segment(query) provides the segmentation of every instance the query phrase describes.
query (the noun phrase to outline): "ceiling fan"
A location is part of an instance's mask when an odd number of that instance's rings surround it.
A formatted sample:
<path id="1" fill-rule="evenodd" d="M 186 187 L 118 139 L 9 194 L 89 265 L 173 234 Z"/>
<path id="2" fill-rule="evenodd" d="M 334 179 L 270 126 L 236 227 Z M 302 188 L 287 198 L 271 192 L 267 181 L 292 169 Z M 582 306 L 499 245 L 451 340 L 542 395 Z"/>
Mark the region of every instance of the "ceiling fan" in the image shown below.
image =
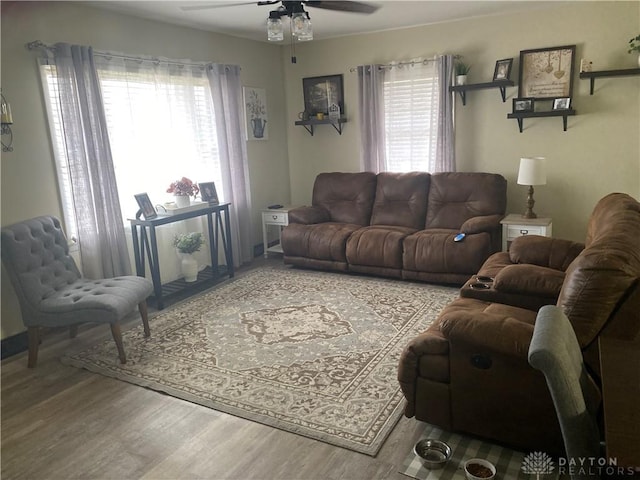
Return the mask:
<path id="1" fill-rule="evenodd" d="M 298 1 L 275 0 L 271 1 L 223 3 L 201 5 L 183 6 L 179 7 L 184 11 L 189 11 L 210 9 L 253 4 L 258 6 L 271 5 L 282 3 L 282 7 L 289 11 L 293 12 L 297 7 L 302 8 L 303 4 L 307 6 L 329 10 L 358 13 L 370 14 L 378 10 L 379 6 L 369 3 L 357 1 L 340 1 L 318 0 L 304 0 Z"/>

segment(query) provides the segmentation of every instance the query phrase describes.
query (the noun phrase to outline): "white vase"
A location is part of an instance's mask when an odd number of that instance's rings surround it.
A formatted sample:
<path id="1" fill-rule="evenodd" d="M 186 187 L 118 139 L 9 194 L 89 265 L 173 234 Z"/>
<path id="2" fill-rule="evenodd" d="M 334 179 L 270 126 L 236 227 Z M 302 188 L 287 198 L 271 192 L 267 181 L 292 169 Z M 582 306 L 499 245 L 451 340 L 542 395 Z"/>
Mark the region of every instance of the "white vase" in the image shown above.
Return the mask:
<path id="1" fill-rule="evenodd" d="M 175 195 L 175 202 L 178 208 L 188 207 L 190 204 L 190 197 L 187 195 Z"/>
<path id="2" fill-rule="evenodd" d="M 185 282 L 196 282 L 198 275 L 198 263 L 192 254 L 181 253 L 181 271 L 184 277 Z"/>
<path id="3" fill-rule="evenodd" d="M 456 85 L 466 85 L 467 81 L 467 75 L 457 75 L 456 78 Z"/>

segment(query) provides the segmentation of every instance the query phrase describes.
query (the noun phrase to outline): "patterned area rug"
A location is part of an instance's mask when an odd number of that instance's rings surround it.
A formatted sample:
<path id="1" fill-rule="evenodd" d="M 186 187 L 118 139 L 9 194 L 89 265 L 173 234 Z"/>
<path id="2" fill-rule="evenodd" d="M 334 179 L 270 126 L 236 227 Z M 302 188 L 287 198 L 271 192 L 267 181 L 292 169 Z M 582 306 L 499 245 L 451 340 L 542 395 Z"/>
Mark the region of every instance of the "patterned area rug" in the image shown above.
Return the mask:
<path id="1" fill-rule="evenodd" d="M 176 397 L 248 419 L 370 455 L 375 455 L 401 415 L 405 403 L 396 378 L 399 356 L 408 341 L 427 327 L 447 303 L 457 297 L 458 289 L 398 281 L 320 272 L 265 268 L 256 270 L 157 314 L 151 321 L 151 337 L 145 340 L 141 325 L 122 334 L 128 364 L 120 366 L 113 341 L 109 340 L 78 353 L 67 354 L 65 363 L 164 392 Z"/>

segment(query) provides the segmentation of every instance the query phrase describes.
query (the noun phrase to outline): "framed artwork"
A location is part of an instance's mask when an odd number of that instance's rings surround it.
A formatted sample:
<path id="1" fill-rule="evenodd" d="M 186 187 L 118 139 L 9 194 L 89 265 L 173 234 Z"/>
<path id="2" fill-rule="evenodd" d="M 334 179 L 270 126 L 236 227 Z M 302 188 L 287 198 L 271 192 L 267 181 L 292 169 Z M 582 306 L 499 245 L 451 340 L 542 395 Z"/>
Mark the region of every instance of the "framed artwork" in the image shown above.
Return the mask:
<path id="1" fill-rule="evenodd" d="M 534 98 L 530 97 L 528 98 L 513 98 L 513 113 L 520 112 L 534 112 Z"/>
<path id="2" fill-rule="evenodd" d="M 199 182 L 200 194 L 203 202 L 208 202 L 211 204 L 218 204 L 219 200 L 214 182 Z"/>
<path id="3" fill-rule="evenodd" d="M 520 51 L 519 92 L 519 97 L 532 97 L 536 99 L 551 99 L 561 97 L 572 97 L 574 65 L 576 45 L 564 46 Z"/>
<path id="4" fill-rule="evenodd" d="M 262 88 L 248 87 L 243 87 L 243 92 L 245 109 L 247 140 L 268 140 L 268 119 L 266 97 L 266 90 Z"/>
<path id="5" fill-rule="evenodd" d="M 135 215 L 138 219 L 141 212 L 145 220 L 153 219 L 157 217 L 157 213 L 147 193 L 141 193 L 139 194 L 135 194 L 134 196 L 140 208 L 139 212 Z"/>
<path id="6" fill-rule="evenodd" d="M 555 98 L 553 101 L 553 110 L 566 110 L 570 108 L 571 97 L 562 97 L 560 98 Z"/>
<path id="7" fill-rule="evenodd" d="M 493 81 L 502 80 L 508 80 L 510 77 L 513 62 L 513 58 L 508 59 L 497 60 L 494 71 Z"/>
<path id="8" fill-rule="evenodd" d="M 334 104 L 338 106 L 340 113 L 344 115 L 344 110 L 343 75 L 333 75 L 303 78 L 304 111 L 310 116 L 317 116 L 318 112 L 329 116 L 330 109 L 330 105 Z"/>

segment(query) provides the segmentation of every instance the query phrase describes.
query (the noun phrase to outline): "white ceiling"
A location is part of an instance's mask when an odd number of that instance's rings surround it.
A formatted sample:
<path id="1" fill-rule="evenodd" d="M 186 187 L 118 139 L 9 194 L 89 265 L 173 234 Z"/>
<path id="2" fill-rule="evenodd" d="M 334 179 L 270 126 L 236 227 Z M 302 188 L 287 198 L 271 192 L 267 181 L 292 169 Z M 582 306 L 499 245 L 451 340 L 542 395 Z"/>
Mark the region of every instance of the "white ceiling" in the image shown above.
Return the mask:
<path id="1" fill-rule="evenodd" d="M 459 0 L 437 1 L 392 1 L 388 0 L 366 2 L 381 6 L 374 14 L 363 14 L 328 10 L 309 6 L 305 7 L 311 17 L 315 40 L 340 36 L 452 21 L 465 18 L 511 13 L 543 8 L 562 3 L 558 0 L 544 1 L 513 0 L 507 1 L 471 1 Z M 262 6 L 242 0 L 224 0 L 196 1 L 185 0 L 177 1 L 90 1 L 90 5 L 140 17 L 266 42 L 266 20 L 270 11 L 276 9 L 279 4 Z M 179 7 L 188 6 L 214 6 L 214 8 L 185 11 Z"/>

